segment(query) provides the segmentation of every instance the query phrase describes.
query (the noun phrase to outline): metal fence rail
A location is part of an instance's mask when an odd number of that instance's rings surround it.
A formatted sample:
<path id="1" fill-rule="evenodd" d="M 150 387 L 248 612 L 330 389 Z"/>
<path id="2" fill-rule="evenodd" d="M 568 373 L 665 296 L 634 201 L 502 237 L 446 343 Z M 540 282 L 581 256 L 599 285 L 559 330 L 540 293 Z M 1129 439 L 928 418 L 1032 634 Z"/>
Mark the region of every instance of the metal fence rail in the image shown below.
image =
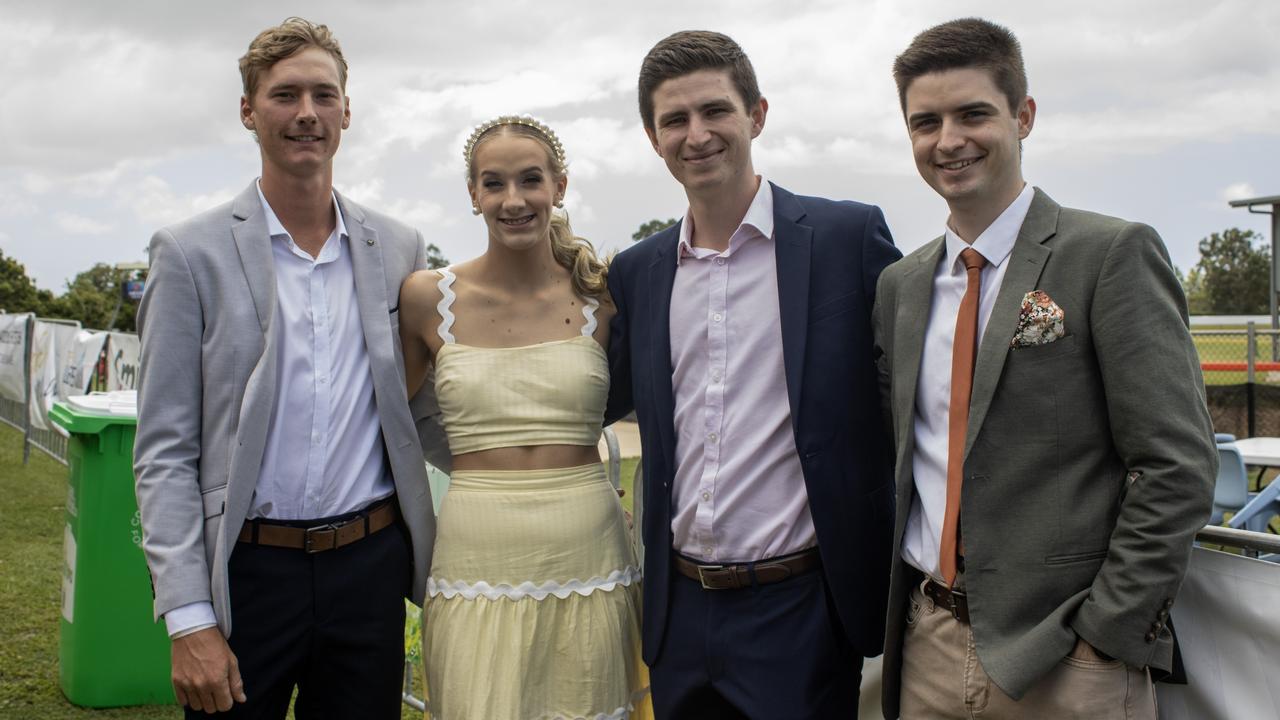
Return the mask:
<path id="1" fill-rule="evenodd" d="M 1197 541 L 1240 549 L 1253 556 L 1264 553 L 1273 554 L 1280 554 L 1280 535 L 1258 532 L 1253 532 L 1241 529 L 1217 526 L 1207 526 L 1196 534 Z"/>
<path id="2" fill-rule="evenodd" d="M 1253 383 L 1280 385 L 1280 331 L 1258 327 L 1251 321 L 1245 329 L 1192 330 L 1191 333 L 1198 352 L 1206 385 Z"/>

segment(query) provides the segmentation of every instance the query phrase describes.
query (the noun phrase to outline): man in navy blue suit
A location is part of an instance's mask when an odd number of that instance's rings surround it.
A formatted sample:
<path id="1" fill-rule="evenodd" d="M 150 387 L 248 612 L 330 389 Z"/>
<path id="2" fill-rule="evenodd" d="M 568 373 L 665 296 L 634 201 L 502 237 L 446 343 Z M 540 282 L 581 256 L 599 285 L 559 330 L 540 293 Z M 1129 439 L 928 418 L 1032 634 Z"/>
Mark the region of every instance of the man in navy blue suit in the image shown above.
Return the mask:
<path id="1" fill-rule="evenodd" d="M 654 45 L 640 68 L 639 97 L 642 122 L 655 150 L 684 189 L 690 206 L 682 221 L 619 254 L 609 272 L 609 287 L 617 308 L 609 341 L 612 382 L 608 420 L 636 409 L 643 443 L 645 572 L 644 659 L 650 666 L 654 705 L 659 718 L 831 718 L 855 715 L 862 658 L 881 653 L 893 519 L 891 451 L 881 414 L 872 349 L 871 313 L 878 275 L 899 256 L 878 207 L 795 195 L 762 179 L 753 169 L 750 144 L 763 128 L 769 104 L 761 95 L 748 57 L 732 39 L 714 32 L 679 32 Z"/>

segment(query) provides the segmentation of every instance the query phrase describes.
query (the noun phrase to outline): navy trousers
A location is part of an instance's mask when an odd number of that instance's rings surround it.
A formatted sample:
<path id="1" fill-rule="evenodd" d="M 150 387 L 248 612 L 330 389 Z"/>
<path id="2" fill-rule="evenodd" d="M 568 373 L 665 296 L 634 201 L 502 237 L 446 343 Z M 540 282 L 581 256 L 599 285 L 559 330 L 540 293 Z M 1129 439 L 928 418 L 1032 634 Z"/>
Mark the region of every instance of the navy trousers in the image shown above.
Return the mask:
<path id="1" fill-rule="evenodd" d="M 312 555 L 296 549 L 238 543 L 228 563 L 233 628 L 228 642 L 238 661 L 248 703 L 236 703 L 231 712 L 214 715 L 221 718 L 283 720 L 296 686 L 295 718 L 344 718 L 399 719 L 404 660 L 405 598 L 411 587 L 412 560 L 407 531 L 398 522 L 350 545 Z M 186 708 L 187 720 L 211 716 Z M 301 524 L 318 525 L 328 521 L 324 519 Z"/>
<path id="2" fill-rule="evenodd" d="M 841 629 L 819 570 L 772 584 L 733 590 L 706 590 L 696 581 L 674 573 L 664 645 L 656 664 L 650 668 L 651 691 L 657 720 L 703 720 L 738 718 L 764 720 L 856 718 L 863 658 L 853 650 Z"/>

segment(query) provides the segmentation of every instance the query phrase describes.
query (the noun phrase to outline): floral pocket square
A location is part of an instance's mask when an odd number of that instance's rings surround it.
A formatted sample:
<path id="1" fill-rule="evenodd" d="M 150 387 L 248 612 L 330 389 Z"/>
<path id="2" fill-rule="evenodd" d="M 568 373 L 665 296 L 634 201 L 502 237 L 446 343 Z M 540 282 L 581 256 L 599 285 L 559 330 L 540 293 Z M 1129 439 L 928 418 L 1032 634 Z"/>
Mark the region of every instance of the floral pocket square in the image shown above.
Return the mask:
<path id="1" fill-rule="evenodd" d="M 1027 293 L 1023 298 L 1017 328 L 1010 346 L 1016 348 L 1035 347 L 1053 342 L 1065 335 L 1064 312 L 1046 293 L 1040 290 L 1036 290 Z"/>

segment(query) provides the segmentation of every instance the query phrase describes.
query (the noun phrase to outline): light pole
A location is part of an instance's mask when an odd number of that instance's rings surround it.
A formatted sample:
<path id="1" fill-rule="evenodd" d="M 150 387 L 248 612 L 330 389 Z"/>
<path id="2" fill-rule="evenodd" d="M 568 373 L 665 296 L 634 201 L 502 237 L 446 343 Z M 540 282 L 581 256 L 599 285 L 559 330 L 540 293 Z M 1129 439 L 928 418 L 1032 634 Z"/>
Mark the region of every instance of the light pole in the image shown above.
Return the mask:
<path id="1" fill-rule="evenodd" d="M 1280 253 L 1280 194 L 1271 196 L 1228 201 L 1231 207 L 1246 207 L 1250 213 L 1271 215 L 1271 261 L 1269 303 L 1272 331 L 1280 330 L 1280 314 L 1277 303 L 1277 292 L 1280 288 L 1278 257 Z M 1272 338 L 1272 361 L 1280 360 L 1280 348 L 1273 333 Z M 1270 206 L 1269 210 L 1254 209 L 1260 206 Z"/>
<path id="2" fill-rule="evenodd" d="M 132 262 L 126 262 L 124 263 L 117 263 L 113 269 L 118 273 L 122 273 L 116 277 L 121 278 L 130 276 L 139 271 L 145 270 L 149 267 L 146 263 Z M 112 313 L 107 329 L 109 331 L 115 331 L 115 324 L 127 290 L 124 283 L 121 282 L 117 294 L 117 301 Z"/>

